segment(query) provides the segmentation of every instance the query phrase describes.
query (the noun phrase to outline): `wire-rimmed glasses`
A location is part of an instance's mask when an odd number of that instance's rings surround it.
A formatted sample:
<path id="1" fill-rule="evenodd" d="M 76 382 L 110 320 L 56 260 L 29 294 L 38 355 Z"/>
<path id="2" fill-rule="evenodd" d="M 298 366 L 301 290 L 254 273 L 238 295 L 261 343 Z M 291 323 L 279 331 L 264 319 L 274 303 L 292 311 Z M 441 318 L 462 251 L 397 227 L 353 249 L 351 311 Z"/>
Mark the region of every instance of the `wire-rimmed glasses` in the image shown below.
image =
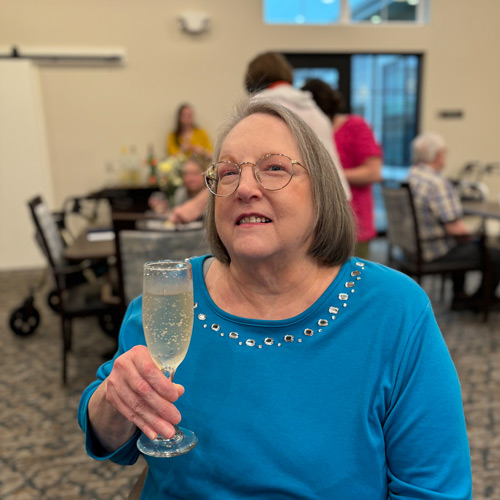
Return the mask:
<path id="1" fill-rule="evenodd" d="M 210 192 L 216 196 L 221 197 L 230 196 L 235 192 L 239 185 L 241 177 L 241 170 L 244 165 L 250 165 L 253 167 L 254 175 L 258 183 L 266 190 L 275 191 L 282 189 L 289 184 L 294 174 L 294 166 L 299 165 L 303 167 L 301 163 L 283 154 L 273 153 L 262 156 L 256 163 L 248 162 L 243 162 L 239 164 L 229 161 L 219 161 L 211 165 L 204 174 L 206 184 Z"/>

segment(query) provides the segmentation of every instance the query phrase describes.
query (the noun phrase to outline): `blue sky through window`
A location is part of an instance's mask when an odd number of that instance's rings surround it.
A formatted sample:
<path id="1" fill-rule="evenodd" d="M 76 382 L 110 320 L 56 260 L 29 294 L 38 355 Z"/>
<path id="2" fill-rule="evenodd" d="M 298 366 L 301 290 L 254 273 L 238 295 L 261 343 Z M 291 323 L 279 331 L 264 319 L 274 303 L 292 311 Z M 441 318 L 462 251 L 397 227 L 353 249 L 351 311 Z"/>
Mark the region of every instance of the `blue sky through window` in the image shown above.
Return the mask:
<path id="1" fill-rule="evenodd" d="M 269 24 L 328 24 L 338 22 L 340 16 L 341 0 L 263 0 L 264 16 L 264 21 Z"/>
<path id="2" fill-rule="evenodd" d="M 263 0 L 264 21 L 268 24 L 291 24 L 324 25 L 338 23 L 341 17 L 342 0 Z M 417 6 L 424 0 L 346 0 L 351 23 L 366 22 L 377 24 L 382 22 L 401 21 L 417 22 Z"/>

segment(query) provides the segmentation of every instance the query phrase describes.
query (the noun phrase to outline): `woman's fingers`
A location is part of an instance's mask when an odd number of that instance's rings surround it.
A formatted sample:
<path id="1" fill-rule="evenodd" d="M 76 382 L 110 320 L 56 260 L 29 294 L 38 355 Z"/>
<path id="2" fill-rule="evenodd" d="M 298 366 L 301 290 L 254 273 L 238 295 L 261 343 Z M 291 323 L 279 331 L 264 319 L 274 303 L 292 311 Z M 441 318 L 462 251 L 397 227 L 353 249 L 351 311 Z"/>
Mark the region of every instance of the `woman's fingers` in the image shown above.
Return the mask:
<path id="1" fill-rule="evenodd" d="M 158 433 L 168 438 L 173 437 L 175 431 L 173 425 L 180 421 L 180 414 L 176 408 L 171 403 L 167 403 L 170 407 L 169 412 L 172 412 L 174 416 L 165 418 L 165 413 L 169 413 L 168 412 L 158 413 L 143 400 L 132 391 L 119 394 L 115 392 L 113 405 L 122 415 L 139 428 L 151 439 L 157 438 Z M 109 391 L 114 391 L 111 386 Z"/>
<path id="2" fill-rule="evenodd" d="M 179 396 L 177 388 L 161 371 L 155 364 L 150 356 L 149 352 L 145 346 L 136 346 L 130 351 L 134 354 L 133 361 L 136 367 L 139 377 L 133 380 L 139 393 L 144 393 L 145 396 L 150 394 L 151 391 L 155 392 L 164 398 L 172 402 L 176 401 Z M 141 349 L 136 349 L 138 347 Z"/>
<path id="3" fill-rule="evenodd" d="M 132 422 L 150 437 L 159 434 L 169 437 L 173 437 L 174 431 L 173 424 L 179 423 L 181 419 L 180 413 L 173 404 L 184 391 L 182 386 L 170 382 L 156 366 L 152 360 L 146 346 L 137 346 L 115 360 L 113 369 L 107 380 L 108 388 L 106 398 L 128 421 Z"/>
<path id="4" fill-rule="evenodd" d="M 178 397 L 180 397 L 184 394 L 185 388 L 180 384 L 173 383 L 174 387 L 177 389 Z"/>

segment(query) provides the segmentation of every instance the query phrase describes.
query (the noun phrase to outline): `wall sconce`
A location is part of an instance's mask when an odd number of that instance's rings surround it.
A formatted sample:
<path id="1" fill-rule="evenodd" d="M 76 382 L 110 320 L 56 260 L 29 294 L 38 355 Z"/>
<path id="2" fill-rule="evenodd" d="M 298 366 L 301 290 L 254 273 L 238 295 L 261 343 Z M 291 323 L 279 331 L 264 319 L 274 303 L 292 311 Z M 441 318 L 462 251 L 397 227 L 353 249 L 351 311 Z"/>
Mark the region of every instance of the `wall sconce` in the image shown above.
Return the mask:
<path id="1" fill-rule="evenodd" d="M 209 29 L 210 21 L 209 15 L 207 13 L 199 11 L 187 11 L 180 14 L 178 18 L 181 25 L 182 30 L 190 34 L 201 34 Z"/>

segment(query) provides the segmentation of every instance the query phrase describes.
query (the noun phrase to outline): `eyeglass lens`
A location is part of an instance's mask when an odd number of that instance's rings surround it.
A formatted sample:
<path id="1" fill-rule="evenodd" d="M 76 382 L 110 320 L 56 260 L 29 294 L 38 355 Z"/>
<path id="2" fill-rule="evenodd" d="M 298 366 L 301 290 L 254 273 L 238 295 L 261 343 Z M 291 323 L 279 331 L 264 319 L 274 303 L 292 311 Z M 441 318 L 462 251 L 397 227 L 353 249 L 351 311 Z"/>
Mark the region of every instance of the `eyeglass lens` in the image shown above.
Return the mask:
<path id="1" fill-rule="evenodd" d="M 293 173 L 293 163 L 289 157 L 282 155 L 266 155 L 257 161 L 254 168 L 256 178 L 262 187 L 269 190 L 278 190 L 283 188 L 289 183 Z M 231 162 L 222 161 L 216 163 L 210 167 L 206 177 L 208 186 L 211 192 L 220 196 L 226 196 L 233 193 L 237 188 L 241 174 L 241 167 Z"/>

